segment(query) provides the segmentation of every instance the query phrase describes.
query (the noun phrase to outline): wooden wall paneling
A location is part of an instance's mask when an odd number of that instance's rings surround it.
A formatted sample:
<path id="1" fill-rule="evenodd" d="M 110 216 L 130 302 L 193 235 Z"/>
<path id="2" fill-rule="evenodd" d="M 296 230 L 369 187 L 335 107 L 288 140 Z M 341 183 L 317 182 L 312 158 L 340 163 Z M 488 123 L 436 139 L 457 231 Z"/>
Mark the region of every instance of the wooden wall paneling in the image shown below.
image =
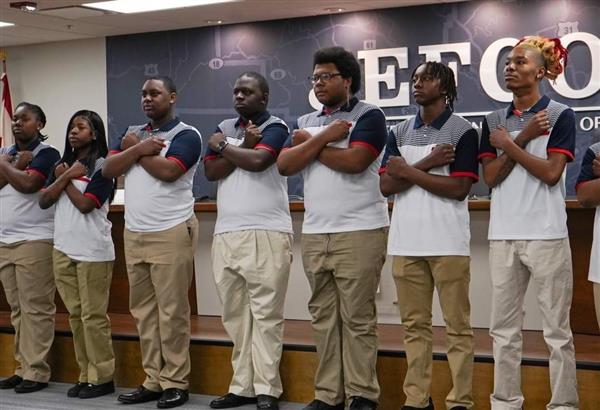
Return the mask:
<path id="1" fill-rule="evenodd" d="M 571 310 L 571 325 L 573 333 L 580 333 L 600 335 L 600 330 L 595 315 L 592 283 L 588 279 L 588 274 L 589 264 L 593 234 L 593 226 L 595 209 L 573 209 L 568 211 L 568 224 L 570 243 L 572 252 L 573 270 L 573 298 Z"/>

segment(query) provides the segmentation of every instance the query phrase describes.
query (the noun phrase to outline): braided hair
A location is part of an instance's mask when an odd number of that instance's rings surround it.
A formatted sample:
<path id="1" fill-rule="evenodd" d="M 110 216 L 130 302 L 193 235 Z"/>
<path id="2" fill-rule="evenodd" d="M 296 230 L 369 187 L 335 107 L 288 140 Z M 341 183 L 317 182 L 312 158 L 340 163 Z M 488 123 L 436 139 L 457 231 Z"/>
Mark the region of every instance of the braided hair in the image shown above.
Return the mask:
<path id="1" fill-rule="evenodd" d="M 413 78 L 418 68 L 425 65 L 425 72 L 435 78 L 440 80 L 440 88 L 445 91 L 446 104 L 453 112 L 454 108 L 453 104 L 457 97 L 457 91 L 454 73 L 448 66 L 440 62 L 429 61 L 417 66 L 413 71 L 410 78 Z"/>
<path id="2" fill-rule="evenodd" d="M 518 46 L 538 50 L 542 57 L 545 70 L 544 76 L 551 80 L 555 80 L 560 74 L 562 74 L 567 64 L 568 56 L 568 51 L 561 43 L 560 39 L 556 38 L 547 38 L 539 36 L 524 36 L 514 47 Z"/>

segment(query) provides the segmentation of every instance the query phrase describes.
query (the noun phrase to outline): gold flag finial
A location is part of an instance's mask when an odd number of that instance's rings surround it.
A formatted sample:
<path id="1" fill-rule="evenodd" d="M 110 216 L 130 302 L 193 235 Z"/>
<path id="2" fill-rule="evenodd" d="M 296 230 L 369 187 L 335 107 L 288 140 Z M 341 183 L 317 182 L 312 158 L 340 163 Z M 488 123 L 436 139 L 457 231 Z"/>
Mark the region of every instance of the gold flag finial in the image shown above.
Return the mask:
<path id="1" fill-rule="evenodd" d="M 0 61 L 6 61 L 7 57 L 7 54 L 5 49 L 4 48 L 0 48 Z"/>

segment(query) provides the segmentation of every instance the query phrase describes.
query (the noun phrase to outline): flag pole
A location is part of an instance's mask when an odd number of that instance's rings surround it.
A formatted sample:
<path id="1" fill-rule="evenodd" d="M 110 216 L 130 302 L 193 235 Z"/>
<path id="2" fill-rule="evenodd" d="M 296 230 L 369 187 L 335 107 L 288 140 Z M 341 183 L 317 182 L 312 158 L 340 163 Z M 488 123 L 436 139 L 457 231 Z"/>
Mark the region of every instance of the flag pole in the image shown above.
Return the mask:
<path id="1" fill-rule="evenodd" d="M 0 48 L 0 60 L 2 60 L 2 73 L 6 73 L 6 64 L 7 54 L 5 49 L 4 48 Z"/>

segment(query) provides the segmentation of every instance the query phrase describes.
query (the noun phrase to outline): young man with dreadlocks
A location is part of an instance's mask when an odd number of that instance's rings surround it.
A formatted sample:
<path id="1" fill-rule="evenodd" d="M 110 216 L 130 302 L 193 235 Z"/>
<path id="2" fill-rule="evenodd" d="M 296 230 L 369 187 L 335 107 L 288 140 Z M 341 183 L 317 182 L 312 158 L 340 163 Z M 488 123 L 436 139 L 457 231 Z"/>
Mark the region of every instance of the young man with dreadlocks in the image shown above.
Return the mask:
<path id="1" fill-rule="evenodd" d="M 573 339 L 569 319 L 572 296 L 572 264 L 564 204 L 566 164 L 574 158 L 576 130 L 573 110 L 541 94 L 540 85 L 544 77 L 553 80 L 564 71 L 562 61 L 566 64 L 567 52 L 558 40 L 533 36 L 523 38 L 508 54 L 504 71 L 506 86 L 513 94 L 513 101 L 508 107 L 488 114 L 483 125 L 480 153 L 485 181 L 492 189 L 489 232 L 492 293 L 492 309 L 490 333 L 494 341 L 495 378 L 491 404 L 493 410 L 519 409 L 523 407 L 520 371 L 524 298 L 530 277 L 536 282 L 538 305 L 542 313 L 543 334 L 550 353 L 549 367 L 552 396 L 547 409 L 578 409 L 578 400 Z"/>
<path id="2" fill-rule="evenodd" d="M 403 410 L 434 408 L 430 395 L 432 364 L 432 300 L 434 289 L 437 289 L 447 330 L 448 350 L 447 355 L 454 385 L 446 399 L 447 409 L 472 409 L 473 335 L 470 323 L 469 283 L 470 277 L 470 232 L 467 196 L 474 181 L 478 181 L 478 135 L 469 123 L 452 112 L 456 93 L 454 74 L 446 65 L 436 62 L 426 62 L 415 69 L 412 75 L 412 92 L 419 109 L 418 114 L 391 128 L 380 174 L 380 187 L 382 194 L 395 196 L 388 244 L 388 254 L 393 255 L 393 274 L 396 285 L 401 318 L 405 328 L 405 343 L 408 367 L 403 389 L 407 397 Z"/>

